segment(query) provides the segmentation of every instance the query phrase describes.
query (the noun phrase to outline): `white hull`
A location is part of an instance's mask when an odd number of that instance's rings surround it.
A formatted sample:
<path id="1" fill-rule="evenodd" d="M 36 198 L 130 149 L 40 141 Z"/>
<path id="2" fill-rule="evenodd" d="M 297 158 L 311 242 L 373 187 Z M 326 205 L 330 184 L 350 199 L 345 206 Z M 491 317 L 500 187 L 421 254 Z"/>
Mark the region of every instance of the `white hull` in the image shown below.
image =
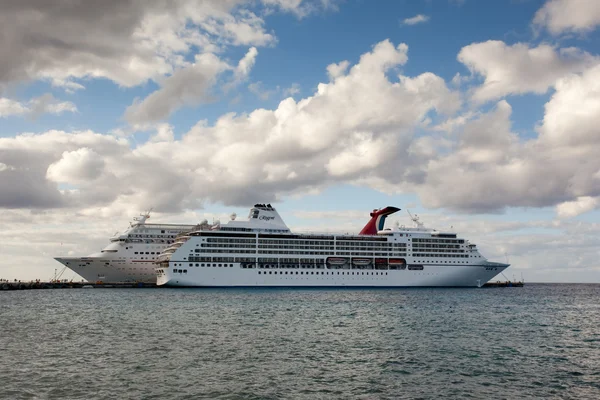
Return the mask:
<path id="1" fill-rule="evenodd" d="M 237 263 L 232 267 L 187 267 L 186 273 L 175 272 L 171 269 L 158 276 L 157 284 L 175 287 L 480 287 L 509 266 L 505 264 L 485 262 L 485 265 L 424 265 L 424 270 L 374 270 L 326 269 L 322 268 L 314 269 L 242 269 Z"/>
<path id="2" fill-rule="evenodd" d="M 139 218 L 135 218 L 128 229 L 122 234 L 116 234 L 110 239 L 110 243 L 102 251 L 83 257 L 55 257 L 56 260 L 89 282 L 133 282 L 156 283 L 155 265 L 154 263 L 159 254 L 169 246 L 178 234 L 193 229 L 195 225 L 159 224 L 146 224 L 149 214 L 144 214 Z"/>
<path id="3" fill-rule="evenodd" d="M 133 282 L 156 283 L 155 266 L 153 262 L 144 260 L 124 259 L 114 259 L 90 256 L 88 257 L 58 257 L 54 259 L 66 266 L 89 282 L 95 282 L 99 281 L 115 283 L 118 282 Z"/>
<path id="4" fill-rule="evenodd" d="M 157 285 L 162 286 L 201 287 L 463 287 L 480 287 L 509 266 L 505 264 L 489 262 L 478 252 L 475 245 L 451 232 L 440 232 L 422 227 L 373 231 L 375 225 L 382 225 L 384 216 L 399 209 L 390 206 L 370 213 L 372 218 L 359 235 L 295 234 L 291 232 L 271 205 L 257 204 L 251 210 L 247 221 L 232 221 L 216 230 L 195 230 L 179 237 L 170 248 L 166 249 L 157 259 Z"/>

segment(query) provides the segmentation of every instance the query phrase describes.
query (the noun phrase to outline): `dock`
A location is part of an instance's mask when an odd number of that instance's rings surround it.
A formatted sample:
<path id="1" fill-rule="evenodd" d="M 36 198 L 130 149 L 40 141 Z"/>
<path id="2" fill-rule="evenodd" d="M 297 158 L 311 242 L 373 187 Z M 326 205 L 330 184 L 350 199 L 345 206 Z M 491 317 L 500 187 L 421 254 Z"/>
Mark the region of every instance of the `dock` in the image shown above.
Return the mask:
<path id="1" fill-rule="evenodd" d="M 5 290 L 22 290 L 45 289 L 81 289 L 104 288 L 155 288 L 158 286 L 154 283 L 134 282 L 117 282 L 113 283 L 103 282 L 97 282 L 93 283 L 87 282 L 59 281 L 48 281 L 50 282 L 34 281 L 25 282 L 19 281 L 2 281 L 0 284 L 0 291 Z"/>
<path id="2" fill-rule="evenodd" d="M 516 282 L 506 281 L 499 281 L 495 282 L 489 282 L 483 285 L 484 288 L 490 288 L 509 287 L 522 287 L 524 286 L 524 282 L 514 281 Z"/>
<path id="3" fill-rule="evenodd" d="M 105 288 L 155 288 L 159 287 L 155 283 L 133 282 L 117 282 L 113 283 L 103 282 L 97 282 L 93 283 L 87 282 L 59 281 L 51 281 L 47 282 L 37 281 L 24 282 L 20 281 L 7 281 L 5 280 L 0 282 L 0 291 L 17 290 L 48 289 L 89 289 L 96 288 L 100 289 Z M 524 287 L 524 282 L 499 281 L 495 282 L 488 282 L 481 287 L 485 288 L 495 288 L 518 287 Z"/>

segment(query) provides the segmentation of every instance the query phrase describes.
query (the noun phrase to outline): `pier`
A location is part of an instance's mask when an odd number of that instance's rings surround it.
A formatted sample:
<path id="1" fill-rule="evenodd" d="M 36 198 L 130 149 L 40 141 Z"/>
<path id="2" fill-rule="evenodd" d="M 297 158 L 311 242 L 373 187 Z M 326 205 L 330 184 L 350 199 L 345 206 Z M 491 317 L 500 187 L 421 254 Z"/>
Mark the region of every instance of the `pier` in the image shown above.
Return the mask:
<path id="1" fill-rule="evenodd" d="M 34 281 L 25 282 L 19 281 L 10 281 L 4 280 L 0 282 L 0 291 L 17 290 L 50 289 L 66 289 L 119 288 L 159 288 L 155 283 L 131 282 L 118 282 L 114 283 L 102 282 L 97 282 L 93 283 L 87 282 L 59 281 L 48 281 L 50 282 Z M 495 288 L 518 287 L 524 287 L 524 282 L 499 281 L 495 282 L 488 282 L 481 287 L 485 288 Z"/>
<path id="2" fill-rule="evenodd" d="M 132 282 L 118 282 L 114 283 L 102 282 L 97 282 L 93 283 L 87 282 L 59 281 L 48 281 L 50 282 L 34 281 L 25 282 L 19 281 L 7 281 L 5 280 L 0 282 L 0 291 L 5 290 L 22 290 L 45 289 L 81 289 L 104 288 L 155 288 L 158 286 L 154 283 Z"/>
<path id="3" fill-rule="evenodd" d="M 499 281 L 495 282 L 489 282 L 483 285 L 484 288 L 490 288 L 509 287 L 522 287 L 524 286 L 524 282 L 514 281 L 515 282 L 507 281 Z"/>

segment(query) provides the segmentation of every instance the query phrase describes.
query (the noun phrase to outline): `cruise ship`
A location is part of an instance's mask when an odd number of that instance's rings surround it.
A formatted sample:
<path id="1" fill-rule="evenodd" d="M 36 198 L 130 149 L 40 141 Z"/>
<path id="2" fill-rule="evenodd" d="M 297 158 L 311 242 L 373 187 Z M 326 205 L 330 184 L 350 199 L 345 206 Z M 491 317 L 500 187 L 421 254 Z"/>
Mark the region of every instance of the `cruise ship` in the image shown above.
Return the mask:
<path id="1" fill-rule="evenodd" d="M 177 235 L 194 229 L 209 228 L 207 220 L 198 225 L 152 224 L 146 222 L 150 217 L 149 211 L 133 219 L 128 228 L 121 234 L 117 233 L 109 239 L 110 243 L 99 252 L 85 257 L 56 257 L 55 259 L 71 270 L 90 282 L 133 282 L 156 283 L 155 262 L 161 252 L 173 243 Z"/>
<path id="2" fill-rule="evenodd" d="M 247 220 L 237 221 L 234 213 L 226 224 L 179 234 L 171 245 L 162 252 L 156 261 L 157 285 L 162 286 L 187 287 L 442 287 L 480 287 L 510 265 L 502 263 L 492 262 L 483 257 L 474 244 L 452 232 L 443 232 L 426 228 L 415 215 L 411 217 L 415 227 L 384 228 L 386 217 L 398 211 L 397 207 L 388 207 L 370 212 L 371 219 L 358 235 L 314 234 L 292 233 L 271 204 L 256 204 L 251 209 Z"/>

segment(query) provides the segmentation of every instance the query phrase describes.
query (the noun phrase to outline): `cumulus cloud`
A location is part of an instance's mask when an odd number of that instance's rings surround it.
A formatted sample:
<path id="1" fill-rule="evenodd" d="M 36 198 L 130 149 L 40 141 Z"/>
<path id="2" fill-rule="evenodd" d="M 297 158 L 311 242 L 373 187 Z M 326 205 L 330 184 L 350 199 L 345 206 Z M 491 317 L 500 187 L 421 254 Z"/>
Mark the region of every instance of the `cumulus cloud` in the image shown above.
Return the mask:
<path id="1" fill-rule="evenodd" d="M 6 98 L 0 98 L 0 117 L 5 117 L 17 115 L 22 115 L 28 113 L 29 109 L 21 103 L 17 101 Z"/>
<path id="2" fill-rule="evenodd" d="M 3 51 L 3 56 L 0 60 L 0 83 L 28 80 L 46 79 L 56 86 L 63 86 L 69 91 L 82 89 L 81 78 L 107 78 L 124 87 L 136 86 L 150 79 L 159 79 L 186 64 L 185 57 L 198 53 L 215 52 L 224 47 L 232 45 L 261 46 L 272 44 L 275 40 L 274 35 L 265 31 L 263 19 L 243 7 L 249 3 L 243 0 L 186 0 L 166 3 L 161 0 L 138 1 L 134 0 L 111 0 L 91 3 L 83 0 L 65 2 L 42 2 L 31 0 L 2 2 L 0 16 L 0 47 Z"/>
<path id="3" fill-rule="evenodd" d="M 47 93 L 39 97 L 32 99 L 29 103 L 30 113 L 32 117 L 37 117 L 43 114 L 48 113 L 57 115 L 61 114 L 65 112 L 77 112 L 77 108 L 74 103 L 67 101 L 61 101 L 57 99 L 50 93 Z"/>
<path id="4" fill-rule="evenodd" d="M 414 25 L 422 23 L 429 21 L 430 17 L 422 14 L 418 14 L 413 17 L 407 18 L 402 21 L 403 26 L 404 25 Z"/>
<path id="5" fill-rule="evenodd" d="M 67 207 L 121 209 L 128 207 L 145 208 L 150 203 L 162 211 L 177 211 L 197 207 L 204 201 L 218 201 L 232 205 L 245 205 L 254 201 L 273 201 L 283 195 L 311 192 L 336 183 L 351 183 L 365 185 L 387 192 L 416 192 L 425 206 L 471 212 L 498 212 L 507 207 L 551 206 L 600 196 L 600 174 L 598 120 L 600 70 L 596 67 L 558 79 L 555 92 L 546 106 L 544 118 L 537 131 L 538 136 L 525 140 L 513 131 L 511 125 L 512 107 L 503 99 L 489 112 L 457 112 L 462 109 L 461 94 L 449 88 L 443 79 L 431 73 L 409 76 L 393 73 L 408 61 L 408 48 L 405 44 L 395 45 L 386 40 L 377 44 L 355 64 L 341 63 L 328 68 L 332 80 L 319 84 L 312 96 L 300 99 L 286 98 L 274 109 L 258 109 L 248 114 L 224 114 L 213 125 L 202 120 L 176 141 L 171 125 L 161 124 L 148 142 L 132 147 L 125 139 L 86 132 L 51 132 L 0 139 L 0 161 L 6 166 L 0 174 L 1 183 L 13 191 L 0 193 L 0 205 L 7 207 Z"/>
<path id="6" fill-rule="evenodd" d="M 63 152 L 61 159 L 48 167 L 46 177 L 52 181 L 75 184 L 83 183 L 98 178 L 102 172 L 104 165 L 104 161 L 94 150 L 87 148 L 81 148 L 74 151 L 67 151 Z"/>
<path id="7" fill-rule="evenodd" d="M 296 83 L 291 83 L 293 84 L 289 87 L 283 90 L 283 95 L 287 97 L 288 96 L 293 96 L 300 93 L 300 84 Z"/>
<path id="8" fill-rule="evenodd" d="M 454 113 L 460 106 L 460 96 L 447 88 L 443 79 L 429 73 L 411 77 L 390 75 L 391 70 L 407 61 L 407 45 L 383 41 L 361 57 L 358 63 L 342 73 L 332 82 L 320 84 L 313 96 L 296 101 L 288 97 L 274 110 L 258 109 L 247 115 L 225 114 L 212 127 L 201 121 L 179 140 L 173 140 L 172 132 L 166 125 L 151 140 L 131 150 L 126 140 L 92 133 L 49 132 L 43 135 L 26 135 L 0 141 L 0 149 L 7 149 L 18 145 L 36 159 L 35 178 L 75 186 L 69 190 L 56 193 L 62 202 L 83 207 L 103 203 L 119 209 L 119 204 L 146 204 L 151 200 L 158 209 L 178 209 L 197 206 L 202 199 L 217 200 L 230 204 L 246 204 L 250 201 L 274 199 L 281 194 L 309 190 L 336 181 L 357 179 L 366 174 L 384 175 L 399 182 L 409 166 L 406 162 L 406 145 L 411 139 L 414 128 L 430 113 Z M 35 196 L 45 196 L 40 190 Z M 97 159 L 105 160 L 102 166 Z"/>
<path id="9" fill-rule="evenodd" d="M 77 112 L 77 107 L 72 102 L 66 101 L 61 101 L 57 99 L 50 93 L 46 93 L 46 94 L 32 99 L 25 103 L 20 102 L 6 98 L 0 98 L 0 117 L 17 116 L 29 116 L 33 118 L 36 118 L 43 114 L 48 113 L 58 115 L 67 112 Z"/>
<path id="10" fill-rule="evenodd" d="M 558 216 L 562 218 L 566 218 L 573 217 L 592 210 L 596 208 L 600 205 L 600 199 L 588 196 L 584 196 L 577 199 L 577 200 L 565 202 L 560 204 L 556 206 L 556 211 Z"/>
<path id="11" fill-rule="evenodd" d="M 573 145 L 596 145 L 600 140 L 600 132 L 598 128 L 600 121 L 600 64 L 586 70 L 581 74 L 569 74 L 556 81 L 556 90 L 549 101 L 545 106 L 545 112 L 543 121 L 539 131 L 541 136 L 545 142 L 552 146 Z"/>
<path id="12" fill-rule="evenodd" d="M 459 131 L 458 140 L 453 151 L 447 154 L 440 152 L 432 156 L 425 169 L 425 185 L 415 188 L 424 204 L 430 207 L 446 207 L 467 212 L 489 212 L 500 211 L 509 206 L 534 207 L 557 206 L 557 213 L 563 217 L 585 212 L 594 208 L 600 192 L 600 161 L 597 156 L 600 151 L 600 131 L 596 128 L 600 124 L 599 93 L 600 69 L 595 65 L 580 74 L 568 75 L 557 82 L 555 92 L 546 105 L 544 118 L 538 130 L 539 136 L 528 140 L 521 140 L 511 129 L 511 106 L 505 101 L 499 102 L 494 110 L 488 113 L 479 114 L 465 123 Z"/>
<path id="13" fill-rule="evenodd" d="M 125 116 L 126 120 L 135 126 L 144 127 L 149 123 L 159 121 L 168 117 L 180 107 L 202 104 L 211 100 L 211 90 L 225 71 L 233 71 L 233 77 L 231 81 L 224 85 L 224 90 L 229 90 L 242 82 L 246 80 L 254 64 L 258 52 L 255 47 L 251 47 L 235 68 L 231 66 L 214 54 L 208 53 L 196 55 L 194 63 L 175 71 L 172 75 L 160 81 L 160 88 L 141 101 L 137 100 L 126 109 Z"/>
<path id="14" fill-rule="evenodd" d="M 293 13 L 299 18 L 303 18 L 312 13 L 322 10 L 326 10 L 337 9 L 338 0 L 262 0 L 262 2 L 265 6 L 274 8 Z"/>
<path id="15" fill-rule="evenodd" d="M 263 83 L 262 81 L 258 81 L 256 82 L 250 83 L 248 86 L 248 90 L 262 100 L 268 100 L 272 95 L 276 93 L 277 90 L 269 90 L 265 88 Z"/>
<path id="16" fill-rule="evenodd" d="M 199 104 L 208 100 L 209 89 L 214 85 L 219 74 L 228 69 L 228 65 L 213 54 L 207 53 L 196 56 L 194 64 L 178 70 L 161 82 L 161 87 L 141 101 L 136 102 L 126 109 L 125 118 L 132 124 L 144 125 L 150 122 L 158 121 L 167 117 L 181 106 Z"/>
<path id="17" fill-rule="evenodd" d="M 339 63 L 334 63 L 327 66 L 327 70 L 330 80 L 334 80 L 338 77 L 343 76 L 346 72 L 350 64 L 349 61 L 346 60 Z"/>
<path id="18" fill-rule="evenodd" d="M 483 84 L 474 88 L 472 95 L 473 100 L 477 102 L 484 102 L 500 98 L 512 94 L 522 94 L 530 92 L 541 94 L 546 92 L 557 80 L 566 74 L 579 72 L 599 62 L 598 58 L 576 48 L 555 49 L 551 46 L 543 44 L 533 48 L 523 43 L 518 43 L 510 46 L 501 41 L 490 40 L 486 42 L 476 43 L 463 47 L 458 55 L 458 60 L 470 69 L 472 74 L 481 75 L 484 79 Z"/>
<path id="19" fill-rule="evenodd" d="M 235 70 L 234 76 L 236 81 L 242 81 L 246 79 L 255 63 L 257 54 L 258 56 L 258 51 L 255 47 L 251 47 L 243 58 L 239 61 L 238 65 Z"/>
<path id="20" fill-rule="evenodd" d="M 536 12 L 533 23 L 536 27 L 546 29 L 551 33 L 555 35 L 567 32 L 587 32 L 593 30 L 600 22 L 600 2 L 593 0 L 549 0 Z"/>

